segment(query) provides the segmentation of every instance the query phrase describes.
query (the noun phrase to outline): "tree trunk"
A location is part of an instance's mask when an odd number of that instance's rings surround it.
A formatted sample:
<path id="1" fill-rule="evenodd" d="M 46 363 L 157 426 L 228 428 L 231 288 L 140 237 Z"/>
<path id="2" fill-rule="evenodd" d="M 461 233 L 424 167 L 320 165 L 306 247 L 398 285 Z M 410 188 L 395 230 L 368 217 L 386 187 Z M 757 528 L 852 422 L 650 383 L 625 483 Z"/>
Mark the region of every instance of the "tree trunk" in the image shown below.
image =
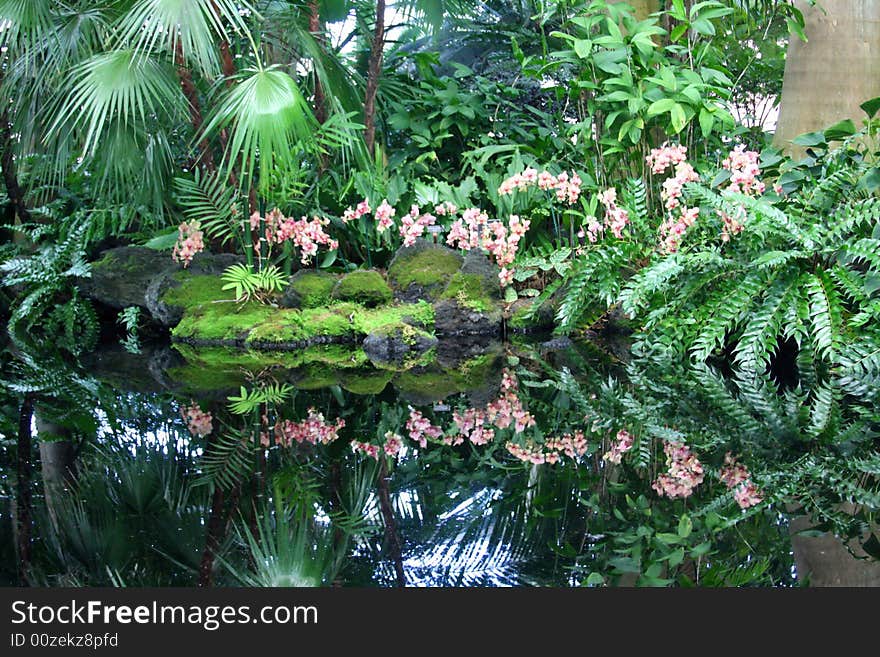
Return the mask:
<path id="1" fill-rule="evenodd" d="M 792 535 L 792 547 L 796 564 L 798 582 L 808 582 L 811 587 L 880 587 L 880 563 L 875 560 L 853 556 L 841 540 L 829 533 L 818 536 L 804 536 L 796 533 L 809 528 L 813 525 L 804 515 L 793 519 L 790 523 L 790 531 Z M 859 557 L 868 557 L 857 543 L 853 542 L 849 548 Z"/>
<path id="2" fill-rule="evenodd" d="M 391 502 L 386 463 L 386 458 L 385 454 L 380 454 L 380 466 L 377 484 L 380 507 L 384 522 L 386 542 L 393 562 L 398 587 L 406 587 L 406 580 L 402 555 L 402 546 Z"/>
<path id="3" fill-rule="evenodd" d="M 196 136 L 201 134 L 204 122 L 197 90 L 193 81 L 191 73 L 186 63 L 179 41 L 175 50 L 175 64 L 178 78 L 184 95 L 188 103 L 191 123 Z M 199 153 L 196 163 L 211 172 L 215 171 L 215 166 L 211 149 L 207 140 L 204 136 L 198 143 Z"/>
<path id="4" fill-rule="evenodd" d="M 44 497 L 50 520 L 57 528 L 57 500 L 68 489 L 75 478 L 75 463 L 76 451 L 68 429 L 49 420 L 41 413 L 40 408 L 36 407 L 34 413 L 39 440 L 39 448 Z"/>
<path id="5" fill-rule="evenodd" d="M 364 107 L 364 123 L 365 127 L 364 138 L 367 149 L 371 157 L 373 156 L 375 141 L 375 101 L 377 93 L 379 77 L 381 72 L 384 46 L 385 26 L 384 22 L 385 14 L 385 0 L 376 0 L 376 13 L 375 28 L 372 40 L 368 68 Z"/>
<path id="6" fill-rule="evenodd" d="M 15 146 L 6 104 L 4 104 L 0 113 L 0 155 L 0 166 L 2 166 L 3 175 L 8 197 L 20 222 L 25 223 L 30 222 L 30 215 L 24 199 L 24 194 L 19 184 L 15 159 Z M 0 87 L 3 82 L 3 74 L 0 70 Z"/>
<path id="7" fill-rule="evenodd" d="M 214 563 L 217 551 L 222 541 L 225 528 L 224 509 L 224 494 L 222 488 L 216 484 L 213 493 L 210 514 L 207 524 L 205 546 L 200 564 L 198 586 L 203 587 L 210 587 L 213 583 L 213 575 Z"/>
<path id="8" fill-rule="evenodd" d="M 880 95 L 880 3 L 867 0 L 822 0 L 821 6 L 810 6 L 803 0 L 795 2 L 804 15 L 807 43 L 792 35 L 787 56 L 781 98 L 780 114 L 773 144 L 796 156 L 803 153 L 803 149 L 789 144 L 790 140 L 803 133 L 820 130 L 839 121 L 849 118 L 859 125 L 865 116 L 859 106 L 864 101 Z"/>
<path id="9" fill-rule="evenodd" d="M 327 118 L 326 100 L 322 85 L 315 69 L 314 74 L 314 116 L 320 124 L 324 124 Z M 309 5 L 309 30 L 315 39 L 319 47 L 323 48 L 323 28 L 321 22 L 319 5 L 317 0 L 310 0 Z"/>
<path id="10" fill-rule="evenodd" d="M 26 394 L 20 408 L 17 443 L 16 520 L 15 524 L 18 559 L 18 571 L 19 583 L 22 587 L 28 584 L 28 575 L 31 557 L 31 473 L 32 469 L 31 458 L 32 443 L 31 424 L 33 413 L 33 398 L 31 394 Z"/>

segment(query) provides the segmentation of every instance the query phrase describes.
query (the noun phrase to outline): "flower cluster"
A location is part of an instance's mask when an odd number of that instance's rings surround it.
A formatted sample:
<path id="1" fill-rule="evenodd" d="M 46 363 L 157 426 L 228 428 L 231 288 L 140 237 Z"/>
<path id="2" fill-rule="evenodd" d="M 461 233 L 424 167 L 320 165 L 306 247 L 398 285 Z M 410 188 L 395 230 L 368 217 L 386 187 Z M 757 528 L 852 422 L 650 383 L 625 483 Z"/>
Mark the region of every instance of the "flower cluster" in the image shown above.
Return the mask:
<path id="1" fill-rule="evenodd" d="M 516 376 L 506 368 L 502 371 L 501 392 L 500 396 L 488 404 L 486 411 L 486 420 L 500 429 L 504 429 L 513 424 L 515 433 L 522 433 L 525 429 L 535 425 L 535 420 L 529 412 L 524 409 L 518 394 L 518 382 Z"/>
<path id="2" fill-rule="evenodd" d="M 205 249 L 203 238 L 203 233 L 197 220 L 189 223 L 185 222 L 181 223 L 178 228 L 178 239 L 173 248 L 172 257 L 174 261 L 182 263 L 185 269 L 191 262 L 195 254 L 200 252 Z"/>
<path id="3" fill-rule="evenodd" d="M 652 173 L 657 174 L 662 174 L 669 168 L 678 165 L 686 160 L 686 147 L 682 145 L 671 145 L 665 143 L 659 148 L 654 148 L 646 158 L 647 163 L 651 168 Z"/>
<path id="4" fill-rule="evenodd" d="M 265 233 L 263 237 L 269 245 L 278 244 L 291 240 L 296 248 L 300 249 L 301 263 L 306 266 L 318 252 L 319 246 L 326 245 L 329 250 L 337 249 L 339 245 L 337 240 L 332 239 L 323 228 L 329 224 L 329 219 L 314 217 L 310 220 L 305 217 L 295 220 L 284 216 L 280 210 L 275 208 L 262 217 L 258 212 L 254 212 L 250 217 L 249 223 L 252 230 L 258 230 L 262 221 L 265 227 Z"/>
<path id="5" fill-rule="evenodd" d="M 582 431 L 578 430 L 574 434 L 568 433 L 564 434 L 560 437 L 550 438 L 542 445 L 528 439 L 525 444 L 521 445 L 508 441 L 505 447 L 511 455 L 524 462 L 537 465 L 545 463 L 554 464 L 558 462 L 563 454 L 573 459 L 586 453 L 588 446 L 587 441 Z"/>
<path id="6" fill-rule="evenodd" d="M 393 218 L 396 213 L 395 209 L 384 199 L 375 212 L 375 219 L 377 223 L 376 228 L 377 232 L 382 233 L 387 229 L 393 225 Z"/>
<path id="7" fill-rule="evenodd" d="M 378 460 L 379 456 L 379 446 L 371 443 L 358 441 L 354 440 L 351 444 L 353 452 L 360 452 L 374 459 Z"/>
<path id="8" fill-rule="evenodd" d="M 689 208 L 681 204 L 685 184 L 698 181 L 699 177 L 695 170 L 686 160 L 687 150 L 683 145 L 670 145 L 665 143 L 662 147 L 652 150 L 646 160 L 653 174 L 663 174 L 670 168 L 674 174 L 662 183 L 661 198 L 669 214 L 660 227 L 663 251 L 670 253 L 677 251 L 687 229 L 694 224 L 699 215 L 699 208 Z"/>
<path id="9" fill-rule="evenodd" d="M 447 444 L 460 444 L 465 439 L 476 445 L 482 445 L 494 440 L 495 430 L 490 425 L 502 430 L 513 426 L 515 433 L 521 433 L 527 428 L 535 426 L 535 420 L 529 412 L 525 410 L 517 393 L 518 383 L 516 376 L 506 368 L 502 371 L 501 394 L 487 405 L 485 410 L 469 408 L 462 412 L 454 411 L 453 420 L 458 432 L 455 436 L 447 439 Z M 451 442 L 456 438 L 458 442 Z"/>
<path id="10" fill-rule="evenodd" d="M 530 167 L 503 181 L 498 190 L 499 195 L 505 195 L 512 194 L 515 190 L 523 191 L 536 184 L 541 190 L 548 191 L 553 190 L 558 201 L 574 205 L 580 197 L 582 181 L 578 174 L 572 171 L 571 175 L 564 171 L 556 177 L 544 170 L 539 174 L 536 169 Z"/>
<path id="11" fill-rule="evenodd" d="M 424 233 L 426 227 L 434 225 L 436 220 L 435 216 L 429 213 L 421 214 L 417 205 L 412 205 L 409 213 L 402 218 L 399 230 L 400 234 L 404 239 L 403 246 L 411 246 L 415 243 L 416 239 Z"/>
<path id="12" fill-rule="evenodd" d="M 275 425 L 275 434 L 282 446 L 288 447 L 294 443 L 328 444 L 339 438 L 338 432 L 345 426 L 345 419 L 339 418 L 332 424 L 327 422 L 323 414 L 318 412 L 313 406 L 308 411 L 307 418 L 299 422 L 294 422 L 290 420 L 279 422 Z M 265 446 L 270 446 L 270 439 L 268 433 L 262 433 L 260 442 Z"/>
<path id="13" fill-rule="evenodd" d="M 194 436 L 202 437 L 212 432 L 212 415 L 208 412 L 202 411 L 196 403 L 192 402 L 190 406 L 181 409 L 181 414 L 188 427 L 189 432 Z"/>
<path id="14" fill-rule="evenodd" d="M 751 479 L 751 475 L 746 467 L 737 461 L 729 451 L 725 456 L 724 461 L 719 477 L 726 486 L 733 491 L 734 498 L 741 509 L 746 509 L 763 501 L 763 496 Z"/>
<path id="15" fill-rule="evenodd" d="M 354 209 L 348 208 L 343 212 L 342 221 L 346 224 L 368 214 L 372 211 L 368 199 L 360 201 Z"/>
<path id="16" fill-rule="evenodd" d="M 444 201 L 434 207 L 434 214 L 438 216 L 450 216 L 455 215 L 458 209 L 456 205 L 448 201 Z"/>
<path id="17" fill-rule="evenodd" d="M 379 460 L 380 454 L 384 452 L 386 456 L 396 457 L 400 452 L 404 446 L 403 439 L 400 435 L 391 431 L 385 432 L 385 442 L 382 446 L 372 443 L 359 441 L 355 440 L 351 442 L 352 449 L 355 453 L 360 452 L 373 459 Z"/>
<path id="18" fill-rule="evenodd" d="M 484 445 L 493 440 L 495 435 L 494 429 L 488 428 L 484 426 L 487 420 L 487 415 L 485 411 L 472 408 L 468 408 L 463 413 L 459 413 L 456 409 L 453 414 L 453 421 L 462 439 L 467 438 L 473 445 Z"/>
<path id="19" fill-rule="evenodd" d="M 599 194 L 599 200 L 605 209 L 605 227 L 609 228 L 614 236 L 620 240 L 623 236 L 623 230 L 629 222 L 629 216 L 628 211 L 622 208 L 617 205 L 616 189 L 610 188 Z M 593 232 L 601 229 L 597 227 L 593 227 Z"/>
<path id="20" fill-rule="evenodd" d="M 507 225 L 500 221 L 490 221 L 485 213 L 475 207 L 464 211 L 461 218 L 454 221 L 447 236 L 447 244 L 463 250 L 482 248 L 488 251 L 500 268 L 499 277 L 502 286 L 508 286 L 513 280 L 514 270 L 511 266 L 516 256 L 520 241 L 530 227 L 530 221 L 521 219 L 516 215 L 512 215 Z"/>
<path id="21" fill-rule="evenodd" d="M 434 425 L 418 411 L 410 407 L 410 414 L 406 424 L 406 429 L 411 440 L 418 443 L 421 448 L 427 447 L 427 438 L 438 439 L 442 436 L 443 432 L 440 428 Z"/>
<path id="22" fill-rule="evenodd" d="M 670 498 L 685 498 L 690 496 L 694 489 L 704 480 L 704 471 L 702 465 L 686 444 L 674 441 L 668 441 L 664 445 L 668 470 L 666 474 L 659 475 L 657 479 L 653 482 L 652 487 L 660 496 L 664 495 Z"/>
<path id="23" fill-rule="evenodd" d="M 603 460 L 616 464 L 620 464 L 622 459 L 623 455 L 632 449 L 634 442 L 633 436 L 625 430 L 620 430 L 616 435 L 615 440 L 611 446 L 610 450 L 603 455 Z"/>
<path id="24" fill-rule="evenodd" d="M 731 151 L 722 163 L 722 167 L 731 172 L 730 183 L 728 187 L 729 191 L 750 195 L 756 194 L 761 195 L 765 190 L 765 184 L 758 179 L 760 168 L 758 161 L 759 155 L 756 151 L 746 151 L 744 145 L 739 145 Z"/>

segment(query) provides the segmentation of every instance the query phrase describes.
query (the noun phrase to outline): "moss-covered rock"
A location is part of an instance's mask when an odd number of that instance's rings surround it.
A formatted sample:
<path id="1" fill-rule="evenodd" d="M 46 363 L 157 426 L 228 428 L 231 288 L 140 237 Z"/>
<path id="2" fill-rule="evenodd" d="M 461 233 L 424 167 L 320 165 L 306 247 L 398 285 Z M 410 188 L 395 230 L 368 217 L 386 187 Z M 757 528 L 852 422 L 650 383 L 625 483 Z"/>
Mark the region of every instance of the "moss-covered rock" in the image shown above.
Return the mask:
<path id="1" fill-rule="evenodd" d="M 394 380 L 394 385 L 406 399 L 415 404 L 424 404 L 440 401 L 453 394 L 466 393 L 470 396 L 476 396 L 484 403 L 490 400 L 497 391 L 500 378 L 500 352 L 495 349 L 490 352 L 467 360 L 454 367 L 443 368 L 437 363 L 420 367 L 415 367 L 397 374 Z"/>
<path id="2" fill-rule="evenodd" d="M 536 307 L 537 299 L 519 299 L 510 306 L 507 325 L 512 331 L 523 333 L 550 330 L 555 326 L 554 322 L 556 303 L 552 297 Z"/>
<path id="3" fill-rule="evenodd" d="M 394 371 L 381 369 L 363 369 L 342 372 L 340 376 L 340 383 L 343 388 L 348 391 L 358 395 L 375 395 L 381 393 L 386 387 L 394 375 Z"/>
<path id="4" fill-rule="evenodd" d="M 169 253 L 142 247 L 129 246 L 115 248 L 104 252 L 101 258 L 92 264 L 92 277 L 79 280 L 78 285 L 85 295 L 102 304 L 115 309 L 136 306 L 146 309 L 155 322 L 165 326 L 174 326 L 180 319 L 189 304 L 229 296 L 220 292 L 219 273 L 241 259 L 234 255 L 202 253 L 196 255 L 190 267 L 184 270 L 172 260 Z"/>
<path id="5" fill-rule="evenodd" d="M 289 286 L 284 292 L 279 302 L 280 307 L 291 308 L 315 308 L 328 305 L 331 300 L 333 289 L 336 284 L 336 277 L 329 273 L 319 270 L 299 270 L 291 277 Z"/>
<path id="6" fill-rule="evenodd" d="M 447 287 L 441 295 L 440 299 L 451 299 L 457 301 L 461 307 L 483 313 L 495 310 L 498 304 L 493 289 L 487 286 L 484 278 L 476 274 L 469 274 L 458 272 L 451 278 Z"/>
<path id="7" fill-rule="evenodd" d="M 413 245 L 399 249 L 390 263 L 388 271 L 388 280 L 395 293 L 395 297 L 402 301 L 411 302 L 419 300 L 436 300 L 446 287 L 450 279 L 461 268 L 463 259 L 460 254 L 442 245 L 430 243 L 424 240 L 419 240 Z"/>
<path id="8" fill-rule="evenodd" d="M 406 369 L 418 363 L 420 359 L 437 345 L 437 338 L 430 334 L 409 324 L 401 322 L 380 327 L 365 338 L 363 344 L 363 350 L 374 366 L 383 368 Z"/>
<path id="9" fill-rule="evenodd" d="M 366 307 L 374 307 L 386 304 L 391 301 L 393 294 L 391 289 L 379 273 L 371 270 L 359 270 L 347 274 L 337 282 L 332 292 L 333 299 L 358 303 Z"/>

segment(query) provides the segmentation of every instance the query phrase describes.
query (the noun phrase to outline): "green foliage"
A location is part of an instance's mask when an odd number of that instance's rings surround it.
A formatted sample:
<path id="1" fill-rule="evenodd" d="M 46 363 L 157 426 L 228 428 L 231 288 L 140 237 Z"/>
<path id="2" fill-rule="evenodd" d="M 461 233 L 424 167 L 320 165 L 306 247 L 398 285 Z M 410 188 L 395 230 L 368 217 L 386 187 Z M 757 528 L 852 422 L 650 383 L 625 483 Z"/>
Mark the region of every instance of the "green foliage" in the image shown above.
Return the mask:
<path id="1" fill-rule="evenodd" d="M 251 389 L 247 389 L 242 385 L 239 396 L 229 396 L 229 410 L 237 415 L 247 415 L 264 404 L 279 404 L 293 392 L 293 387 L 288 384 L 276 383 L 263 383 Z"/>
<path id="2" fill-rule="evenodd" d="M 226 269 L 220 277 L 226 284 L 222 286 L 222 290 L 235 290 L 235 300 L 239 302 L 246 302 L 254 298 L 264 302 L 274 294 L 283 290 L 287 283 L 287 277 L 274 265 L 269 265 L 255 272 L 250 265 L 240 264 L 235 264 Z"/>
<path id="3" fill-rule="evenodd" d="M 11 258 L 0 264 L 4 286 L 20 288 L 22 291 L 11 312 L 8 323 L 8 333 L 16 341 L 32 341 L 38 344 L 50 342 L 60 348 L 75 354 L 91 349 L 97 340 L 99 327 L 95 313 L 89 301 L 81 297 L 74 284 L 76 279 L 90 276 L 90 268 L 86 260 L 86 242 L 87 224 L 83 224 L 58 243 L 43 245 L 34 255 L 22 255 Z"/>

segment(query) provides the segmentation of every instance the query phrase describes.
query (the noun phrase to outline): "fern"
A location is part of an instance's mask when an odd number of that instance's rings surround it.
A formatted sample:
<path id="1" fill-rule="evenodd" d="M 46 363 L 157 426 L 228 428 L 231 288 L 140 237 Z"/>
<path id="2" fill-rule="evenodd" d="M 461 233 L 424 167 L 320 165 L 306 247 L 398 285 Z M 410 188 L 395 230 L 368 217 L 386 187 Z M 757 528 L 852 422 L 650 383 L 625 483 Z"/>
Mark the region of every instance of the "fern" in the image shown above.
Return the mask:
<path id="1" fill-rule="evenodd" d="M 253 456 L 253 447 L 249 440 L 249 435 L 231 431 L 231 434 L 218 436 L 205 451 L 199 464 L 200 474 L 195 483 L 197 485 L 216 485 L 226 489 L 231 489 L 248 477 L 253 470 L 254 465 Z"/>
<path id="2" fill-rule="evenodd" d="M 187 219 L 199 222 L 207 235 L 220 240 L 224 244 L 239 234 L 241 229 L 235 221 L 235 190 L 223 176 L 207 173 L 196 167 L 192 180 L 179 177 L 174 179 L 174 187 L 177 194 L 177 199 Z"/>

